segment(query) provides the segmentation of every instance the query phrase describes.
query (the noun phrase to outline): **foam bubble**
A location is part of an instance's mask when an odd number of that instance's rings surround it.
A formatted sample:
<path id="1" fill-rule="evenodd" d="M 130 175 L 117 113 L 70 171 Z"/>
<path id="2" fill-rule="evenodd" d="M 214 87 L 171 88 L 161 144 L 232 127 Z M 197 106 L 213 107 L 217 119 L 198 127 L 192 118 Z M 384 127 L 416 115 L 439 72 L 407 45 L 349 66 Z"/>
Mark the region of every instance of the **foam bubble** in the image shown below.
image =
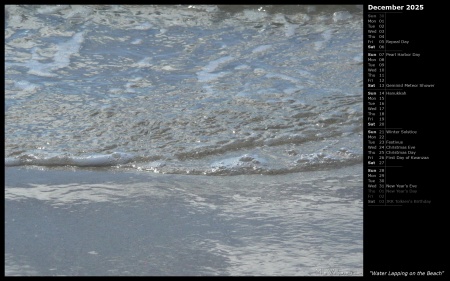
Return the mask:
<path id="1" fill-rule="evenodd" d="M 84 157 L 74 157 L 71 159 L 69 159 L 69 163 L 76 166 L 95 166 L 93 167 L 102 166 L 111 166 L 121 164 L 125 164 L 133 160 L 134 157 L 130 154 L 117 152 L 115 152 L 109 155 L 95 155 Z"/>
<path id="2" fill-rule="evenodd" d="M 251 173 L 263 171 L 264 165 L 265 167 L 268 161 L 262 158 L 257 155 L 248 154 L 244 154 L 244 155 L 236 157 L 228 158 L 215 162 L 211 164 L 211 169 L 210 174 L 239 174 L 250 171 Z"/>
<path id="3" fill-rule="evenodd" d="M 293 162 L 305 168 L 313 166 L 317 166 L 326 167 L 335 164 L 352 164 L 360 162 L 362 160 L 362 156 L 354 153 L 349 150 L 345 148 L 341 148 L 336 152 L 330 153 L 320 152 L 308 154 L 301 154 L 299 158 Z"/>
<path id="4" fill-rule="evenodd" d="M 133 166 L 139 170 L 149 171 L 153 171 L 155 173 L 160 173 L 162 168 L 166 166 L 166 163 L 159 161 L 154 161 L 147 164 L 135 166 Z"/>

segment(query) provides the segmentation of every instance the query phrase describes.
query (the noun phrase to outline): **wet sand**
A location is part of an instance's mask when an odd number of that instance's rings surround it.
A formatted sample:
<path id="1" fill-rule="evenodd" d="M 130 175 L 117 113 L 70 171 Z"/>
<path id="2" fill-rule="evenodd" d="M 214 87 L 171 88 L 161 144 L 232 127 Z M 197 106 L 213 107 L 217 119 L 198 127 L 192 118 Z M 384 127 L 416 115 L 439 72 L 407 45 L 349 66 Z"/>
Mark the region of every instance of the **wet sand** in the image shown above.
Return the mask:
<path id="1" fill-rule="evenodd" d="M 5 168 L 5 275 L 67 275 L 72 276 L 137 275 L 159 276 L 194 275 L 327 275 L 331 274 L 362 275 L 362 168 L 357 165 L 334 170 L 275 176 L 256 176 L 214 177 L 167 175 L 107 170 L 91 171 L 87 170 L 19 168 Z"/>

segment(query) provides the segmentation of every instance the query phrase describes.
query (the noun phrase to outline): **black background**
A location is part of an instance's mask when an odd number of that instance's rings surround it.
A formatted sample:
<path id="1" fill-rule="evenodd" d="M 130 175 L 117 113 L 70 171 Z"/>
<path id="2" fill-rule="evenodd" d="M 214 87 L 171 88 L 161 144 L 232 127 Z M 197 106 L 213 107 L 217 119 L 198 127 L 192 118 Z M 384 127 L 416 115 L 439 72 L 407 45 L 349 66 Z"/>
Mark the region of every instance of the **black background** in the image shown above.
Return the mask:
<path id="1" fill-rule="evenodd" d="M 392 45 L 386 44 L 386 49 L 400 49 L 404 52 L 420 53 L 420 58 L 390 57 L 386 58 L 386 84 L 415 83 L 435 84 L 435 88 L 402 88 L 407 92 L 407 96 L 388 96 L 386 102 L 386 127 L 398 127 L 408 130 L 417 130 L 419 135 L 413 136 L 397 135 L 407 144 L 414 145 L 418 155 L 429 156 L 430 160 L 403 161 L 404 167 L 388 169 L 386 173 L 387 183 L 410 183 L 418 185 L 418 198 L 431 200 L 431 204 L 405 204 L 401 206 L 367 206 L 366 187 L 364 198 L 364 277 L 377 277 L 372 271 L 384 271 L 388 277 L 389 272 L 407 272 L 409 276 L 423 272 L 427 278 L 428 271 L 436 272 L 445 271 L 441 277 L 448 275 L 446 271 L 448 260 L 447 252 L 449 235 L 446 229 L 448 222 L 448 204 L 445 192 L 449 185 L 447 178 L 448 147 L 447 132 L 450 128 L 447 124 L 449 108 L 447 101 L 446 81 L 450 79 L 443 76 L 448 73 L 447 54 L 449 49 L 446 45 L 448 18 L 446 8 L 441 4 L 426 2 L 411 1 L 405 2 L 397 1 L 385 2 L 376 1 L 365 3 L 365 13 L 364 56 L 367 67 L 367 13 L 374 12 L 368 10 L 368 4 L 377 5 L 405 5 L 403 13 L 392 13 L 386 10 L 386 40 L 408 40 L 410 44 Z M 423 5 L 424 9 L 420 11 L 406 11 L 406 5 L 415 3 Z M 367 150 L 364 157 L 364 170 L 367 171 Z M 367 93 L 367 82 L 363 93 Z M 368 128 L 364 123 L 366 133 Z M 367 178 L 365 175 L 365 187 Z"/>

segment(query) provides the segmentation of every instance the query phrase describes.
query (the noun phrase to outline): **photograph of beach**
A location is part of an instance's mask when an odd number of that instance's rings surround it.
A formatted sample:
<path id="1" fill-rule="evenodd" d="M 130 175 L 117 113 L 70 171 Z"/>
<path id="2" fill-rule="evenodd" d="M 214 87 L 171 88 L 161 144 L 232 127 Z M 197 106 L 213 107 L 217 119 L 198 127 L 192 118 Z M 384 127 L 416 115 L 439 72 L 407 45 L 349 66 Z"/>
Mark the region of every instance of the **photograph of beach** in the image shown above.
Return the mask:
<path id="1" fill-rule="evenodd" d="M 56 5 L 5 5 L 5 276 L 363 276 L 363 7 L 354 5 Z"/>

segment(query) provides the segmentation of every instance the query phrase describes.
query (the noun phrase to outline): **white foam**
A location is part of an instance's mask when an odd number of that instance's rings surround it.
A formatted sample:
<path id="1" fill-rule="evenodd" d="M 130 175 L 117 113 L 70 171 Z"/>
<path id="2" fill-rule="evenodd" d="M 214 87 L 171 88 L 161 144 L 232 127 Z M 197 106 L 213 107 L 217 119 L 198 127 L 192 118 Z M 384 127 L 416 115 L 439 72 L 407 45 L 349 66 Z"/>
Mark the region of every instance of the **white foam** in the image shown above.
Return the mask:
<path id="1" fill-rule="evenodd" d="M 47 63 L 41 63 L 38 61 L 42 59 L 37 53 L 37 49 L 33 48 L 32 52 L 32 56 L 30 60 L 24 65 L 30 69 L 28 73 L 39 76 L 50 77 L 57 76 L 52 71 L 60 69 L 66 67 L 70 64 L 70 57 L 75 54 L 78 53 L 84 40 L 83 31 L 75 34 L 72 38 L 65 42 L 56 45 L 56 50 L 53 56 L 53 62 Z"/>
<path id="2" fill-rule="evenodd" d="M 362 53 L 354 57 L 353 56 L 353 60 L 355 61 L 355 64 L 362 64 L 363 62 L 363 55 Z"/>
<path id="3" fill-rule="evenodd" d="M 154 36 L 158 37 L 164 35 L 167 31 L 167 29 L 163 28 L 162 27 L 159 31 L 160 33 Z"/>
<path id="4" fill-rule="evenodd" d="M 349 13 L 351 12 L 345 11 L 340 11 L 333 13 L 333 21 L 335 22 L 344 21 L 353 18 L 353 16 Z"/>
<path id="5" fill-rule="evenodd" d="M 139 61 L 138 62 L 131 65 L 133 67 L 138 67 L 140 68 L 149 67 L 153 66 L 152 59 L 151 57 L 147 57 Z"/>
<path id="6" fill-rule="evenodd" d="M 230 173 L 237 172 L 240 170 L 260 170 L 268 162 L 264 159 L 256 155 L 246 154 L 238 157 L 229 158 L 218 161 L 211 164 L 211 173 Z"/>
<path id="7" fill-rule="evenodd" d="M 210 73 L 214 71 L 222 65 L 234 60 L 235 59 L 231 56 L 226 56 L 209 62 L 206 66 L 203 67 L 201 71 L 197 72 L 198 80 L 200 82 L 205 82 L 217 79 L 229 73 L 230 72 L 221 72 L 213 74 Z"/>
<path id="8" fill-rule="evenodd" d="M 203 69 L 202 71 L 207 72 L 212 72 L 217 69 L 220 65 L 228 62 L 233 60 L 233 57 L 231 56 L 226 56 L 209 62 Z"/>
<path id="9" fill-rule="evenodd" d="M 143 40 L 140 38 L 134 40 L 130 43 L 134 45 L 142 44 Z"/>
<path id="10" fill-rule="evenodd" d="M 73 157 L 71 160 L 69 157 L 69 163 L 76 166 L 111 166 L 121 164 L 125 164 L 129 162 L 135 158 L 131 154 L 116 152 L 108 155 L 95 155 L 84 157 Z"/>
<path id="11" fill-rule="evenodd" d="M 241 64 L 243 65 L 240 65 L 234 68 L 237 70 L 251 69 L 250 68 L 250 66 L 246 64 Z"/>
<path id="12" fill-rule="evenodd" d="M 265 70 L 262 68 L 256 68 L 252 71 L 257 75 L 261 75 L 266 74 L 266 70 Z"/>
<path id="13" fill-rule="evenodd" d="M 24 65 L 29 68 L 29 69 L 28 73 L 39 76 L 48 77 L 53 77 L 57 75 L 55 74 L 50 72 L 52 67 L 52 63 L 41 63 L 38 61 L 43 59 L 37 52 L 37 48 L 32 48 L 31 59 L 27 62 Z"/>
<path id="14" fill-rule="evenodd" d="M 67 6 L 65 5 L 47 5 L 43 6 L 39 6 L 39 7 L 36 11 L 37 13 L 44 14 L 53 14 L 58 12 L 64 9 L 67 9 Z"/>
<path id="15" fill-rule="evenodd" d="M 164 65 L 166 66 L 162 66 L 161 69 L 167 71 L 174 71 L 179 69 L 173 67 L 169 65 Z"/>
<path id="16" fill-rule="evenodd" d="M 95 167 L 112 166 L 121 164 L 125 164 L 131 161 L 135 158 L 133 155 L 127 153 L 117 152 L 113 152 L 115 153 L 104 155 L 92 155 L 80 157 L 79 156 L 59 155 L 48 157 L 37 156 L 32 154 L 27 154 L 23 155 L 18 158 L 5 158 L 5 166 L 37 165 L 40 166 L 66 166 L 66 165 L 82 167 Z"/>
<path id="17" fill-rule="evenodd" d="M 299 13 L 295 13 L 297 14 L 290 15 L 286 15 L 286 17 L 291 21 L 289 22 L 294 22 L 298 24 L 303 24 L 311 20 L 311 17 L 307 14 Z M 314 8 L 315 10 L 315 7 L 311 7 Z"/>
<path id="18" fill-rule="evenodd" d="M 58 45 L 58 49 L 54 57 L 55 64 L 55 68 L 60 68 L 67 67 L 70 63 L 70 57 L 73 55 L 78 53 L 84 40 L 83 32 L 79 32 L 74 35 L 71 39 L 65 42 Z"/>
<path id="19" fill-rule="evenodd" d="M 140 30 L 147 30 L 155 27 L 151 24 L 152 23 L 146 22 L 141 24 L 140 24 L 134 27 L 133 29 Z"/>
<path id="20" fill-rule="evenodd" d="M 249 21 L 260 21 L 264 19 L 267 15 L 267 14 L 264 9 L 263 11 L 262 9 L 254 10 L 245 9 L 243 12 L 243 18 Z"/>
<path id="21" fill-rule="evenodd" d="M 268 45 L 263 45 L 259 46 L 252 50 L 252 53 L 256 53 L 263 52 L 271 48 L 273 46 L 270 44 Z"/>
<path id="22" fill-rule="evenodd" d="M 14 84 L 16 87 L 23 91 L 33 93 L 37 91 L 40 88 L 39 85 L 31 83 L 25 80 L 21 80 L 19 81 L 15 81 Z"/>
<path id="23" fill-rule="evenodd" d="M 345 148 L 341 148 L 336 152 L 332 152 L 328 153 L 322 152 L 307 154 L 301 154 L 298 159 L 294 161 L 296 164 L 304 166 L 317 165 L 327 165 L 340 163 L 344 163 L 346 162 L 350 164 L 356 162 L 362 161 L 362 155 L 356 154 L 349 150 Z"/>
<path id="24" fill-rule="evenodd" d="M 141 165 L 137 166 L 137 169 L 140 170 L 148 171 L 152 171 L 155 173 L 160 173 L 162 167 L 166 166 L 167 165 L 163 162 L 158 161 L 154 161 L 147 164 L 143 165 Z"/>

